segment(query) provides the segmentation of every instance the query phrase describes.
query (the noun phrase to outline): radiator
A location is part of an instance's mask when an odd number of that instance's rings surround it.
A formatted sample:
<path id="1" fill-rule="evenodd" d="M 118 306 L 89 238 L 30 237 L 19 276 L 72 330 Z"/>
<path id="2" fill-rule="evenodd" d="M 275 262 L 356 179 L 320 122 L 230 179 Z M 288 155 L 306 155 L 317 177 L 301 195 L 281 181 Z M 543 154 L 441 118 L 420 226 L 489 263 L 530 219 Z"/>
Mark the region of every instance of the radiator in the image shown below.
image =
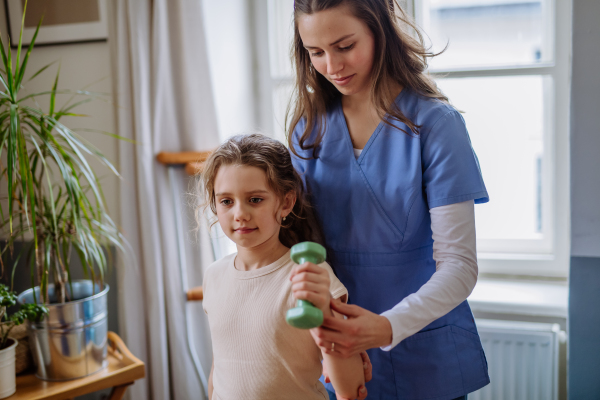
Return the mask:
<path id="1" fill-rule="evenodd" d="M 558 400 L 559 339 L 560 329 L 559 324 L 534 323 L 478 319 L 476 323 L 486 355 L 491 383 L 478 391 L 468 395 L 468 400 Z"/>

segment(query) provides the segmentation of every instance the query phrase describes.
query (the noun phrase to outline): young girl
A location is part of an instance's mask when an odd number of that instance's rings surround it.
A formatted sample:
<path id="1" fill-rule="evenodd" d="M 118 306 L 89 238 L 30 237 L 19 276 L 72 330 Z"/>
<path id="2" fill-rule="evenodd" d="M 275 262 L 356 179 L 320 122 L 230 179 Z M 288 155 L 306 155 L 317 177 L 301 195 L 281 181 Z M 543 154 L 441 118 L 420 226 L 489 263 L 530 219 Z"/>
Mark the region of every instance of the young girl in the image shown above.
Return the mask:
<path id="1" fill-rule="evenodd" d="M 208 268 L 203 281 L 204 295 L 203 307 L 208 316 L 212 338 L 214 358 L 209 380 L 209 397 L 214 400 L 237 399 L 328 399 L 328 394 L 319 380 L 323 361 L 335 388 L 342 397 L 355 398 L 364 380 L 363 363 L 359 355 L 343 359 L 334 354 L 323 355 L 309 331 L 290 327 L 285 320 L 286 311 L 295 306 L 295 299 L 309 300 L 325 314 L 333 317 L 329 299 L 347 300 L 347 290 L 335 276 L 327 262 L 317 266 L 309 262 L 297 267 L 290 258 L 290 247 L 299 242 L 314 239 L 316 231 L 311 225 L 301 179 L 294 169 L 287 149 L 278 141 L 256 134 L 233 137 L 217 149 L 206 162 L 202 177 L 203 189 L 209 207 L 216 216 L 223 231 L 236 245 L 238 251 L 217 261 Z"/>

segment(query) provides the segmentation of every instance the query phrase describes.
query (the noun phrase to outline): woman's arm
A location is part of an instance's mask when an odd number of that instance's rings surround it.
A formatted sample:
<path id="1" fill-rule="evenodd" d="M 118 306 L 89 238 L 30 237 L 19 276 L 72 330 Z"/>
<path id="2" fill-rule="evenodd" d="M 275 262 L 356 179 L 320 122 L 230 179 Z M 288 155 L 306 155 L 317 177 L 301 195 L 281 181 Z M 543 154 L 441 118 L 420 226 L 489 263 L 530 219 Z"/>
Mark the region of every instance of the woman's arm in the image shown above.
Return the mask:
<path id="1" fill-rule="evenodd" d="M 390 350 L 402 340 L 421 330 L 430 323 L 446 314 L 463 302 L 471 293 L 476 283 L 478 274 L 474 210 L 474 202 L 471 200 L 460 203 L 437 207 L 430 210 L 431 224 L 433 235 L 433 257 L 436 262 L 436 271 L 427 283 L 420 288 L 417 292 L 405 298 L 391 310 L 381 313 L 391 322 L 393 333 L 393 339 L 391 345 L 381 348 L 385 350 Z"/>
<path id="2" fill-rule="evenodd" d="M 333 309 L 349 317 L 346 321 L 325 317 L 322 327 L 317 330 L 318 344 L 326 353 L 332 342 L 336 342 L 336 349 L 343 356 L 351 356 L 369 348 L 380 347 L 384 350 L 390 350 L 402 340 L 419 331 L 433 321 L 448 313 L 466 299 L 475 286 L 478 272 L 476 254 L 474 206 L 473 200 L 430 209 L 433 238 L 433 257 L 436 262 L 436 271 L 429 280 L 415 293 L 408 296 L 392 309 L 380 315 L 375 314 L 358 306 L 332 302 Z"/>

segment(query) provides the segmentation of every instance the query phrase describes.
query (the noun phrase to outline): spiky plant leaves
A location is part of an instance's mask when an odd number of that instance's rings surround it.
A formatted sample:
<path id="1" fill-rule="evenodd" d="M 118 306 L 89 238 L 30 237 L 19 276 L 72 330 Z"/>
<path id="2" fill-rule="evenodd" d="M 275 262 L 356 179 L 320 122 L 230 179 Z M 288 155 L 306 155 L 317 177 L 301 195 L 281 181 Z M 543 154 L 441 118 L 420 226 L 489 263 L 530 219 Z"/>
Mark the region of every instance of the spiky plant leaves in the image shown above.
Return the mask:
<path id="1" fill-rule="evenodd" d="M 63 117 L 80 117 L 85 115 L 75 112 L 76 108 L 93 100 L 104 100 L 106 94 L 86 90 L 72 91 L 58 89 L 60 66 L 50 90 L 21 96 L 28 64 L 41 24 L 41 20 L 21 61 L 23 25 L 21 31 L 16 57 L 13 66 L 12 52 L 5 46 L 0 35 L 0 116 L 0 160 L 5 152 L 5 164 L 0 167 L 1 179 L 6 179 L 8 190 L 8 212 L 0 206 L 0 229 L 8 235 L 7 243 L 0 253 L 12 252 L 14 242 L 19 236 L 23 241 L 25 233 L 32 233 L 34 244 L 26 253 L 30 264 L 32 279 L 32 286 L 39 285 L 43 301 L 48 302 L 47 291 L 50 277 L 64 287 L 64 275 L 70 283 L 71 264 L 70 257 L 72 250 L 80 257 L 86 273 L 95 281 L 97 274 L 102 281 L 108 264 L 104 251 L 105 245 L 112 244 L 123 251 L 124 239 L 107 213 L 103 191 L 98 178 L 88 161 L 87 157 L 95 158 L 113 173 L 120 176 L 112 163 L 93 145 L 61 122 Z M 47 113 L 38 105 L 36 98 L 49 95 L 49 107 Z M 58 95 L 71 94 L 70 98 L 60 109 L 57 105 Z M 54 63 L 49 63 L 34 73 L 27 82 L 48 69 Z M 102 132 L 116 138 L 122 138 L 114 134 Z M 11 273 L 14 277 L 16 263 Z"/>

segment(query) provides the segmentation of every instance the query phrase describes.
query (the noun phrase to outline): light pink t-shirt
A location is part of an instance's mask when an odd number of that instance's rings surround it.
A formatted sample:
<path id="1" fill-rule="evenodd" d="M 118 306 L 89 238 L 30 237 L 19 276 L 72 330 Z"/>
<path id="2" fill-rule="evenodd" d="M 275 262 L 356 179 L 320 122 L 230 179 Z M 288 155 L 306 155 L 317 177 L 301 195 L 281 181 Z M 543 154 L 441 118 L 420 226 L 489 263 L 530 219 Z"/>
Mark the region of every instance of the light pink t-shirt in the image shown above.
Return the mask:
<path id="1" fill-rule="evenodd" d="M 295 306 L 289 278 L 294 265 L 288 252 L 273 264 L 251 271 L 240 271 L 234 268 L 235 254 L 224 257 L 211 265 L 206 272 L 203 284 L 204 294 L 203 307 L 208 316 L 211 333 L 214 359 L 213 382 L 213 400 L 256 399 L 291 400 L 328 399 L 327 392 L 319 380 L 322 373 L 322 354 L 308 331 L 289 326 L 285 320 L 286 311 Z M 333 273 L 331 267 L 326 263 L 319 264 L 329 272 L 331 282 L 330 291 L 334 299 L 348 293 L 346 289 Z"/>

